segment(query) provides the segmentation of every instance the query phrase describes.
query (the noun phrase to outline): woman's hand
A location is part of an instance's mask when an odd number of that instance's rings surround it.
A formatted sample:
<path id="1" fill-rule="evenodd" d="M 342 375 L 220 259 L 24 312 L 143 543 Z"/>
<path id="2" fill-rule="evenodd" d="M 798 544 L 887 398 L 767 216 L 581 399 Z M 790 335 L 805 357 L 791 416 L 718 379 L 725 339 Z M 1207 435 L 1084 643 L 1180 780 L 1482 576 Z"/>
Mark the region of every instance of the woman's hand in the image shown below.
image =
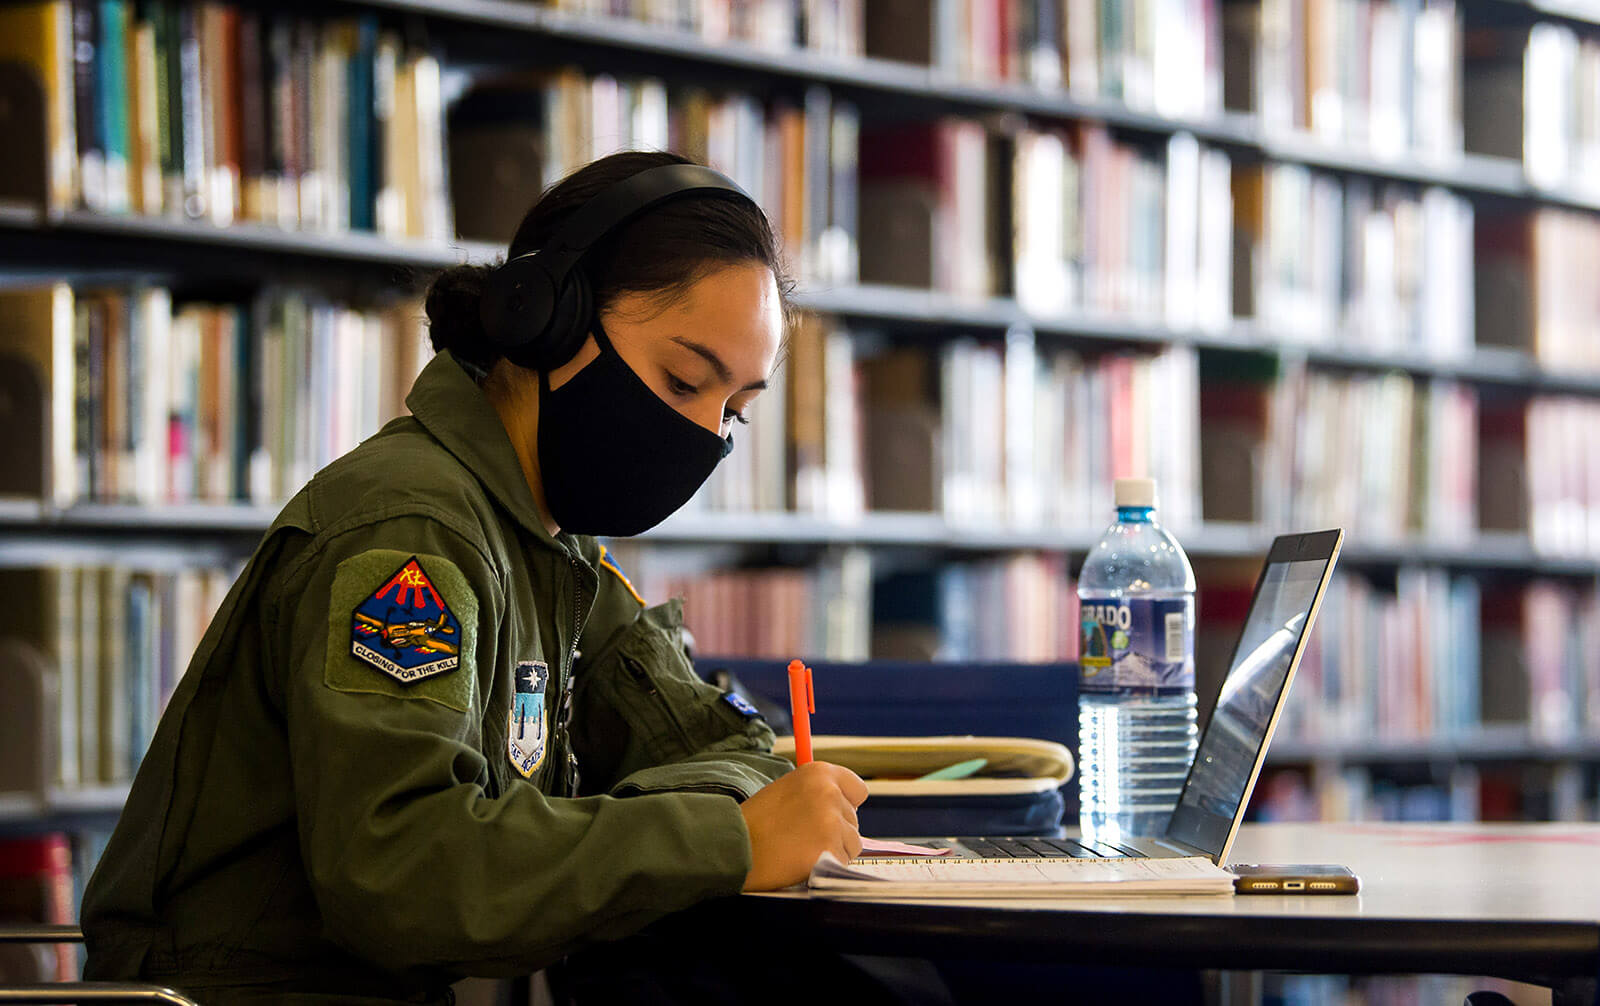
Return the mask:
<path id="1" fill-rule="evenodd" d="M 811 762 L 767 785 L 741 805 L 750 838 L 753 865 L 745 880 L 744 891 L 776 890 L 805 880 L 822 852 L 830 852 L 842 862 L 848 862 L 861 852 L 856 809 L 867 797 L 866 784 L 850 770 L 825 762 Z"/>

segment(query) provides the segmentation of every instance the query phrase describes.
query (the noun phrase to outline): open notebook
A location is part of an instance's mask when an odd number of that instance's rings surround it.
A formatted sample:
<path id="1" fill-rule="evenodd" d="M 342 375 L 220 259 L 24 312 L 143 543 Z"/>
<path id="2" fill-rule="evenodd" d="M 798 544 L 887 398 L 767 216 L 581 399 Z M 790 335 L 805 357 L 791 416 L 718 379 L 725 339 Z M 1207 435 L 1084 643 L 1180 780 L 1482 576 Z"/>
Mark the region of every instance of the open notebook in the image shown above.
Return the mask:
<path id="1" fill-rule="evenodd" d="M 1231 894 L 1235 877 L 1205 857 L 1153 859 L 1046 859 L 1005 861 L 951 858 L 918 858 L 901 861 L 871 860 L 846 866 L 826 853 L 813 868 L 808 885 L 814 893 L 866 895 L 877 898 L 955 897 L 1112 897 L 1137 895 Z"/>

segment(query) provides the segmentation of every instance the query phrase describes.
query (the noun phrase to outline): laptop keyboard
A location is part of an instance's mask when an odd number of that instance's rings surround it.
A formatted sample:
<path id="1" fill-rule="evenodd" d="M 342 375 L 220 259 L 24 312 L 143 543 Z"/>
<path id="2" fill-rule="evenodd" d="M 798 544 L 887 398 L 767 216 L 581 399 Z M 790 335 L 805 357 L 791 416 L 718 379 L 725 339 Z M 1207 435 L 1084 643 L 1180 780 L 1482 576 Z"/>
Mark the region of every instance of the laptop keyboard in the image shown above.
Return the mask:
<path id="1" fill-rule="evenodd" d="M 1145 858 L 1143 853 L 1101 841 L 1079 841 L 1067 839 L 1040 837 L 982 837 L 984 838 L 961 838 L 961 843 L 979 857 L 1000 859 L 1075 858 Z"/>

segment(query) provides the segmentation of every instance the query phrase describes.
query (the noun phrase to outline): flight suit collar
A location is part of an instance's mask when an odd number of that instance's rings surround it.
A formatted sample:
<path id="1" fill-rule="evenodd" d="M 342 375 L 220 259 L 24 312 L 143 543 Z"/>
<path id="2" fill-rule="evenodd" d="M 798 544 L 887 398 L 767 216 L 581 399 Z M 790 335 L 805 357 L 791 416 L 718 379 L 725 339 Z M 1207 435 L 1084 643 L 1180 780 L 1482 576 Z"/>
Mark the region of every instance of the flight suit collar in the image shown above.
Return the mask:
<path id="1" fill-rule="evenodd" d="M 449 352 L 440 352 L 422 369 L 405 401 L 408 408 L 425 429 L 473 473 L 502 507 L 538 540 L 565 552 L 577 548 L 562 541 L 571 535 L 552 536 L 539 517 L 538 510 L 519 461 L 499 416 L 480 388 Z"/>

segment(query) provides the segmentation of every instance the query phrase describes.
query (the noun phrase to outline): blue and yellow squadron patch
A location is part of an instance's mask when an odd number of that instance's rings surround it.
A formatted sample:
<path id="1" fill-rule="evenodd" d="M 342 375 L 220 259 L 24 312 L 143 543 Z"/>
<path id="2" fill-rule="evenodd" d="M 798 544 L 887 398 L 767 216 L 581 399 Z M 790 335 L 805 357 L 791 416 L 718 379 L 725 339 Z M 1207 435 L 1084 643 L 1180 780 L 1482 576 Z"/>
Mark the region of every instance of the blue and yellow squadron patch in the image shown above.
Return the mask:
<path id="1" fill-rule="evenodd" d="M 643 607 L 648 604 L 618 564 L 614 556 L 605 546 L 601 544 L 600 564 L 614 574 L 621 582 L 630 595 Z"/>
<path id="2" fill-rule="evenodd" d="M 406 685 L 453 671 L 458 667 L 461 642 L 460 625 L 416 557 L 411 557 L 353 610 L 351 628 L 351 655 Z"/>
<path id="3" fill-rule="evenodd" d="M 549 675 L 548 666 L 544 661 L 521 661 L 516 666 L 514 673 L 514 701 L 508 717 L 508 757 L 522 778 L 530 778 L 544 760 L 547 746 L 546 713 L 546 690 Z"/>

